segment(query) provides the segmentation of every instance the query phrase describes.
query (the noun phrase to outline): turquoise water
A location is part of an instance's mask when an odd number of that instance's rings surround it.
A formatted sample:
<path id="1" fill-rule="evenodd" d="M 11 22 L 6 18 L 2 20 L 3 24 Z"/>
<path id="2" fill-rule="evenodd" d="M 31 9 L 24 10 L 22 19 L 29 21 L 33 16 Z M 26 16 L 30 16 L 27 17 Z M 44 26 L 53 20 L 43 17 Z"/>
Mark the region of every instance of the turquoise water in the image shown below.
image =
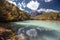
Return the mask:
<path id="1" fill-rule="evenodd" d="M 60 30 L 60 21 L 46 21 L 34 20 L 28 20 L 26 21 L 14 22 L 15 24 L 22 25 L 32 25 L 40 27 L 43 27 L 56 30 Z"/>
<path id="2" fill-rule="evenodd" d="M 11 22 L 11 25 L 15 25 L 12 27 L 13 30 L 16 31 L 16 34 L 18 36 L 19 39 L 21 36 L 20 35 L 21 35 L 21 33 L 24 34 L 25 36 L 22 35 L 24 37 L 26 36 L 26 38 L 25 39 L 27 39 L 27 40 L 60 40 L 60 21 L 41 21 L 41 20 L 27 20 L 27 21 Z M 33 34 L 35 34 L 35 32 L 37 33 L 36 37 L 33 35 L 34 37 L 32 37 L 30 35 L 32 35 L 32 34 L 29 33 L 33 31 Z M 32 30 L 32 29 L 35 29 L 35 30 Z M 46 30 L 47 29 L 47 30 Z M 50 30 L 49 29 L 50 29 Z M 30 31 L 29 30 L 30 30 Z M 32 30 L 32 31 L 31 30 Z M 29 32 L 28 32 L 29 31 Z M 35 32 L 34 32 L 35 31 Z M 29 35 L 28 35 L 29 34 Z"/>

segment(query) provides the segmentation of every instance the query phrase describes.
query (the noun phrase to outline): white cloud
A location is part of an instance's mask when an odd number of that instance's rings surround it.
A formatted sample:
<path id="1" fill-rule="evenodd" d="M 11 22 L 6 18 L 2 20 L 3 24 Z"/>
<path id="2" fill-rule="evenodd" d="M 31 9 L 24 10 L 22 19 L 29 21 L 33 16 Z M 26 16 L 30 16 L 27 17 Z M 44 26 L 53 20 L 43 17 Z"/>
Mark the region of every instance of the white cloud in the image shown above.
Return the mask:
<path id="1" fill-rule="evenodd" d="M 14 4 L 16 7 L 16 3 L 12 1 L 15 1 L 13 0 L 7 0 L 8 2 Z"/>
<path id="2" fill-rule="evenodd" d="M 45 12 L 59 12 L 59 11 L 51 9 L 46 9 L 42 8 L 37 11 L 40 12 L 42 11 Z"/>
<path id="3" fill-rule="evenodd" d="M 27 7 L 32 10 L 37 10 L 39 6 L 39 2 L 37 1 L 35 1 L 31 0 L 28 4 L 27 2 Z"/>
<path id="4" fill-rule="evenodd" d="M 15 1 L 13 0 L 5 0 L 8 1 Z"/>
<path id="5" fill-rule="evenodd" d="M 24 7 L 25 9 L 26 5 L 24 1 L 26 0 L 22 1 L 22 3 L 18 3 L 18 6 L 15 1 L 14 3 L 14 0 L 7 0 L 8 2 L 13 4 L 19 8 L 21 10 L 25 10 L 23 9 Z M 18 0 L 16 0 L 16 1 L 17 1 Z M 23 7 L 23 8 L 22 8 L 22 7 Z"/>
<path id="6" fill-rule="evenodd" d="M 26 34 L 31 37 L 36 37 L 37 36 L 37 32 L 36 29 L 29 29 L 31 30 L 27 30 Z"/>
<path id="7" fill-rule="evenodd" d="M 45 0 L 45 2 L 51 2 L 53 0 Z"/>
<path id="8" fill-rule="evenodd" d="M 25 0 L 24 0 L 20 3 L 17 4 L 19 5 L 17 5 L 19 9 L 24 11 L 26 9 L 24 9 L 26 6 Z"/>
<path id="9" fill-rule="evenodd" d="M 22 1 L 22 3 L 21 3 L 24 8 L 26 7 L 26 5 L 24 1 L 26 0 Z"/>
<path id="10" fill-rule="evenodd" d="M 8 2 L 13 4 L 19 8 L 19 9 L 24 11 L 26 9 L 23 9 L 27 7 L 32 10 L 37 10 L 39 6 L 40 5 L 38 1 L 31 0 L 30 2 L 26 4 L 25 1 L 26 0 L 23 0 L 20 4 L 20 1 L 17 6 L 16 2 L 13 1 L 15 0 L 7 0 Z"/>
<path id="11" fill-rule="evenodd" d="M 25 10 L 21 7 L 23 7 L 21 3 L 20 4 L 19 2 L 18 7 L 20 10 Z"/>

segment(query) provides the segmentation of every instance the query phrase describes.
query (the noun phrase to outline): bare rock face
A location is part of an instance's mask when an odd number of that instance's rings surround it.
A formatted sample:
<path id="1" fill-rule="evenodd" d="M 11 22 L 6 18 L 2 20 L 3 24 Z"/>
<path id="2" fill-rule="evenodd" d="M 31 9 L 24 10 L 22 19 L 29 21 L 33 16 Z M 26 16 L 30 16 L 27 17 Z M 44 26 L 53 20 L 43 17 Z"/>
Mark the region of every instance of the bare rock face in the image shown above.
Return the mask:
<path id="1" fill-rule="evenodd" d="M 29 16 L 26 12 L 22 11 L 15 6 L 16 5 L 11 4 L 5 0 L 0 0 L 0 21 L 16 21 L 21 20 L 19 21 L 24 20 L 26 20 L 30 19 L 30 14 Z"/>

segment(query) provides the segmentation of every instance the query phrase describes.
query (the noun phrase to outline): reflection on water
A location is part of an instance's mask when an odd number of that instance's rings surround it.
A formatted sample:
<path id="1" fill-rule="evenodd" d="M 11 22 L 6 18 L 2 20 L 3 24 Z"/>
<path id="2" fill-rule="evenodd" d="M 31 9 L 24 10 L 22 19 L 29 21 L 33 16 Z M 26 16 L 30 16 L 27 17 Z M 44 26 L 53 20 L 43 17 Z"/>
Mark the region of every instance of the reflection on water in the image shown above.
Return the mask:
<path id="1" fill-rule="evenodd" d="M 18 40 L 60 40 L 60 31 L 59 30 L 55 30 L 54 27 L 55 25 L 56 28 L 59 28 L 60 26 L 59 24 L 60 22 L 48 22 L 50 23 L 43 21 L 45 22 L 39 21 L 41 22 L 35 21 L 26 21 L 28 22 L 25 21 L 23 22 L 14 22 L 13 25 L 14 23 L 14 27 L 12 29 L 16 31 L 16 33 Z M 13 23 L 11 23 L 11 24 L 12 24 Z M 48 24 L 50 25 L 47 25 Z M 47 26 L 47 27 L 46 28 L 46 26 Z M 51 27 L 50 28 L 50 26 L 51 26 Z M 57 27 L 57 26 L 58 26 L 59 27 Z M 52 28 L 54 29 L 51 29 Z"/>
<path id="2" fill-rule="evenodd" d="M 59 40 L 60 39 L 60 32 L 57 31 L 56 30 L 50 30 L 48 29 L 46 30 L 46 28 L 43 28 L 43 27 L 38 27 L 38 26 L 28 26 L 28 27 L 23 27 L 23 28 L 20 28 L 18 29 L 17 34 L 19 38 L 21 40 L 21 38 L 25 40 L 26 39 L 26 40 Z M 20 38 L 20 37 L 22 37 Z"/>
<path id="3" fill-rule="evenodd" d="M 16 26 L 12 29 L 16 30 L 16 33 L 18 40 L 60 40 L 60 32 L 56 30 L 51 30 L 47 28 L 35 26 L 33 25 L 27 25 L 29 26 L 25 25 L 26 26 L 22 25 L 16 25 L 18 26 L 14 25 Z"/>

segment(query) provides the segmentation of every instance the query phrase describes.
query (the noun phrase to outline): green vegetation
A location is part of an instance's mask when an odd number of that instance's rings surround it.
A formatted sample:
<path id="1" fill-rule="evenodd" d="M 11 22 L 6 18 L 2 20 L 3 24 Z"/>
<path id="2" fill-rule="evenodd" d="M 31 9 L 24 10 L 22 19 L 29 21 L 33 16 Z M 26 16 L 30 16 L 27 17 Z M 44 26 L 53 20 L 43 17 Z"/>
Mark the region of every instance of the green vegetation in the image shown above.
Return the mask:
<path id="1" fill-rule="evenodd" d="M 60 12 L 55 13 L 51 12 L 49 13 L 44 13 L 41 15 L 35 17 L 34 19 L 43 20 L 60 20 Z"/>
<path id="2" fill-rule="evenodd" d="M 11 4 L 4 0 L 0 0 L 0 21 L 18 21 L 19 19 L 19 21 L 23 20 L 27 20 L 30 19 L 30 15 L 29 15 L 25 12 L 20 10 L 19 8 L 12 4 Z"/>

